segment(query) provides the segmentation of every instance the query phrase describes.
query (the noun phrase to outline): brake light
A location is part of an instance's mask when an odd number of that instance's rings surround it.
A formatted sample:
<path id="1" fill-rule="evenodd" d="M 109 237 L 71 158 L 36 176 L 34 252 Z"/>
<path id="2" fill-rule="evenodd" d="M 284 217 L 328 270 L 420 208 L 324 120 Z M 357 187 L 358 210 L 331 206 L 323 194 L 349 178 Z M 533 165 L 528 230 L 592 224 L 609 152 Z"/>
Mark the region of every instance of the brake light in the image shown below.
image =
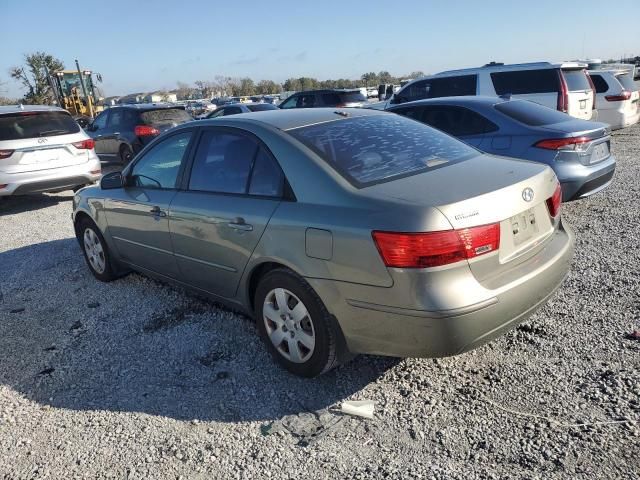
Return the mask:
<path id="1" fill-rule="evenodd" d="M 387 267 L 402 268 L 424 268 L 441 266 L 476 257 L 497 250 L 500 243 L 500 223 L 456 230 L 418 233 L 411 233 L 372 231 L 372 236 L 384 262 Z"/>
<path id="2" fill-rule="evenodd" d="M 605 96 L 605 100 L 611 102 L 618 101 L 622 101 L 629 100 L 633 94 L 629 91 L 622 91 L 621 94 L 617 95 L 609 95 Z"/>
<path id="3" fill-rule="evenodd" d="M 557 183 L 556 189 L 551 197 L 546 200 L 546 203 L 550 214 L 553 218 L 557 217 L 560 212 L 561 205 L 562 199 L 562 191 L 560 183 Z"/>
<path id="4" fill-rule="evenodd" d="M 595 110 L 596 108 L 596 89 L 594 84 L 589 74 L 586 70 L 583 70 L 589 82 L 592 92 L 593 98 L 592 105 L 592 109 Z"/>
<path id="5" fill-rule="evenodd" d="M 87 139 L 77 142 L 73 142 L 72 144 L 75 148 L 80 149 L 85 149 L 89 150 L 94 148 L 95 146 L 95 141 L 92 139 Z"/>
<path id="6" fill-rule="evenodd" d="M 135 135 L 140 137 L 147 136 L 152 136 L 160 134 L 159 130 L 154 127 L 146 125 L 137 125 L 134 129 L 134 133 Z"/>
<path id="7" fill-rule="evenodd" d="M 557 110 L 566 113 L 568 109 L 568 89 L 566 81 L 563 74 L 561 70 L 558 70 L 559 79 L 560 85 L 560 89 L 558 93 L 557 104 Z"/>
<path id="8" fill-rule="evenodd" d="M 548 139 L 542 140 L 534 144 L 534 148 L 535 147 L 552 150 L 568 149 L 575 150 L 577 146 L 586 144 L 592 141 L 592 139 L 585 137 L 568 137 L 570 138 L 552 139 Z"/>
<path id="9" fill-rule="evenodd" d="M 5 159 L 11 156 L 14 152 L 14 150 L 0 150 L 0 159 Z"/>

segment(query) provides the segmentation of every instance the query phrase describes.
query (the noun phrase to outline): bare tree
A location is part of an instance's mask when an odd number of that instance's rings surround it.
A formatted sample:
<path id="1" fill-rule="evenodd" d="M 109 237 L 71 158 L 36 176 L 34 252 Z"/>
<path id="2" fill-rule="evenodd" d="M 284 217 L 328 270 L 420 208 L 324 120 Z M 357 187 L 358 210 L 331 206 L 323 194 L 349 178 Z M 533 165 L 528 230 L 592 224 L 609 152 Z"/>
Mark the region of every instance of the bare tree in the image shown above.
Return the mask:
<path id="1" fill-rule="evenodd" d="M 25 103 L 36 104 L 52 104 L 55 98 L 46 73 L 64 69 L 64 64 L 58 59 L 44 52 L 36 52 L 25 56 L 25 65 L 12 67 L 9 72 L 11 77 L 21 83 L 25 87 L 26 91 L 24 98 Z"/>

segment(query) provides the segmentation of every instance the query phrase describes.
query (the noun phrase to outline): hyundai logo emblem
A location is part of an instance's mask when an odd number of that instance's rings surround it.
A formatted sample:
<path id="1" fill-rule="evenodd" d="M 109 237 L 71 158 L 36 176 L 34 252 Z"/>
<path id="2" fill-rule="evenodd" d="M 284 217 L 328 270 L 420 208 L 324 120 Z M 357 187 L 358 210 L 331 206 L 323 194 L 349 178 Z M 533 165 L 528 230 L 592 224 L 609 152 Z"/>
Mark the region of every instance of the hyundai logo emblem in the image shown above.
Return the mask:
<path id="1" fill-rule="evenodd" d="M 522 197 L 526 202 L 530 202 L 533 200 L 534 196 L 534 192 L 531 188 L 527 187 L 522 192 Z"/>

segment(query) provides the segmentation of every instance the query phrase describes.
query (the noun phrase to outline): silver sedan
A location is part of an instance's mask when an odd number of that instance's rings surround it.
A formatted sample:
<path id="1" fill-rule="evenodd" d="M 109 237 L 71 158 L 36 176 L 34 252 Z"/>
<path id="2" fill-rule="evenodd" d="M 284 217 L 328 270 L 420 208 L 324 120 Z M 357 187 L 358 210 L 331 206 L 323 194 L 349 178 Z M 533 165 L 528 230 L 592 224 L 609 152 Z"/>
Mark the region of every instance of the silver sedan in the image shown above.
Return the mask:
<path id="1" fill-rule="evenodd" d="M 134 270 L 189 288 L 255 317 L 261 336 L 277 361 L 297 375 L 320 375 L 356 353 L 402 356 L 444 356 L 462 353 L 484 343 L 512 327 L 536 310 L 560 285 L 570 265 L 574 238 L 560 217 L 560 186 L 552 170 L 544 165 L 489 156 L 417 121 L 378 111 L 333 108 L 261 112 L 185 124 L 166 133 L 145 148 L 122 172 L 104 175 L 99 186 L 82 189 L 74 198 L 73 222 L 89 268 L 98 280 L 109 281 Z"/>

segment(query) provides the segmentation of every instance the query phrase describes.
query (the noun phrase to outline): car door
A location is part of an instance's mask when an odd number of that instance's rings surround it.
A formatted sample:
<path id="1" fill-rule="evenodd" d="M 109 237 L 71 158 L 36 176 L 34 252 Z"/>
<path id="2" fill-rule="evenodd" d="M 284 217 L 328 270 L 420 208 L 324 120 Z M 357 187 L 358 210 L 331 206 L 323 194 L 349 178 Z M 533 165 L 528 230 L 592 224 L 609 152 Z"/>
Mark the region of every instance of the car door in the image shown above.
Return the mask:
<path id="1" fill-rule="evenodd" d="M 94 151 L 101 156 L 108 156 L 104 135 L 105 135 L 107 128 L 107 122 L 110 114 L 110 110 L 105 110 L 96 117 L 87 130 L 89 136 L 94 139 L 95 143 Z"/>
<path id="2" fill-rule="evenodd" d="M 171 202 L 169 226 L 176 258 L 183 280 L 193 286 L 216 295 L 229 298 L 235 296 L 240 279 L 250 257 L 282 197 L 284 177 L 275 159 L 261 142 L 242 130 L 219 127 L 203 129 L 193 159 L 188 180 Z"/>
<path id="3" fill-rule="evenodd" d="M 124 108 L 115 108 L 111 110 L 110 115 L 107 121 L 107 127 L 103 135 L 103 141 L 105 152 L 106 154 L 114 156 L 119 153 L 119 144 L 117 140 L 121 133 L 120 130 L 122 128 L 124 113 Z"/>
<path id="4" fill-rule="evenodd" d="M 165 137 L 136 159 L 134 163 L 124 171 L 125 185 L 122 189 L 109 190 L 110 196 L 105 202 L 105 212 L 110 234 L 113 239 L 120 258 L 124 261 L 138 267 L 173 278 L 178 278 L 178 268 L 174 257 L 169 230 L 169 206 L 177 191 L 176 187 L 181 177 L 187 152 L 194 133 L 194 129 L 182 130 Z"/>

